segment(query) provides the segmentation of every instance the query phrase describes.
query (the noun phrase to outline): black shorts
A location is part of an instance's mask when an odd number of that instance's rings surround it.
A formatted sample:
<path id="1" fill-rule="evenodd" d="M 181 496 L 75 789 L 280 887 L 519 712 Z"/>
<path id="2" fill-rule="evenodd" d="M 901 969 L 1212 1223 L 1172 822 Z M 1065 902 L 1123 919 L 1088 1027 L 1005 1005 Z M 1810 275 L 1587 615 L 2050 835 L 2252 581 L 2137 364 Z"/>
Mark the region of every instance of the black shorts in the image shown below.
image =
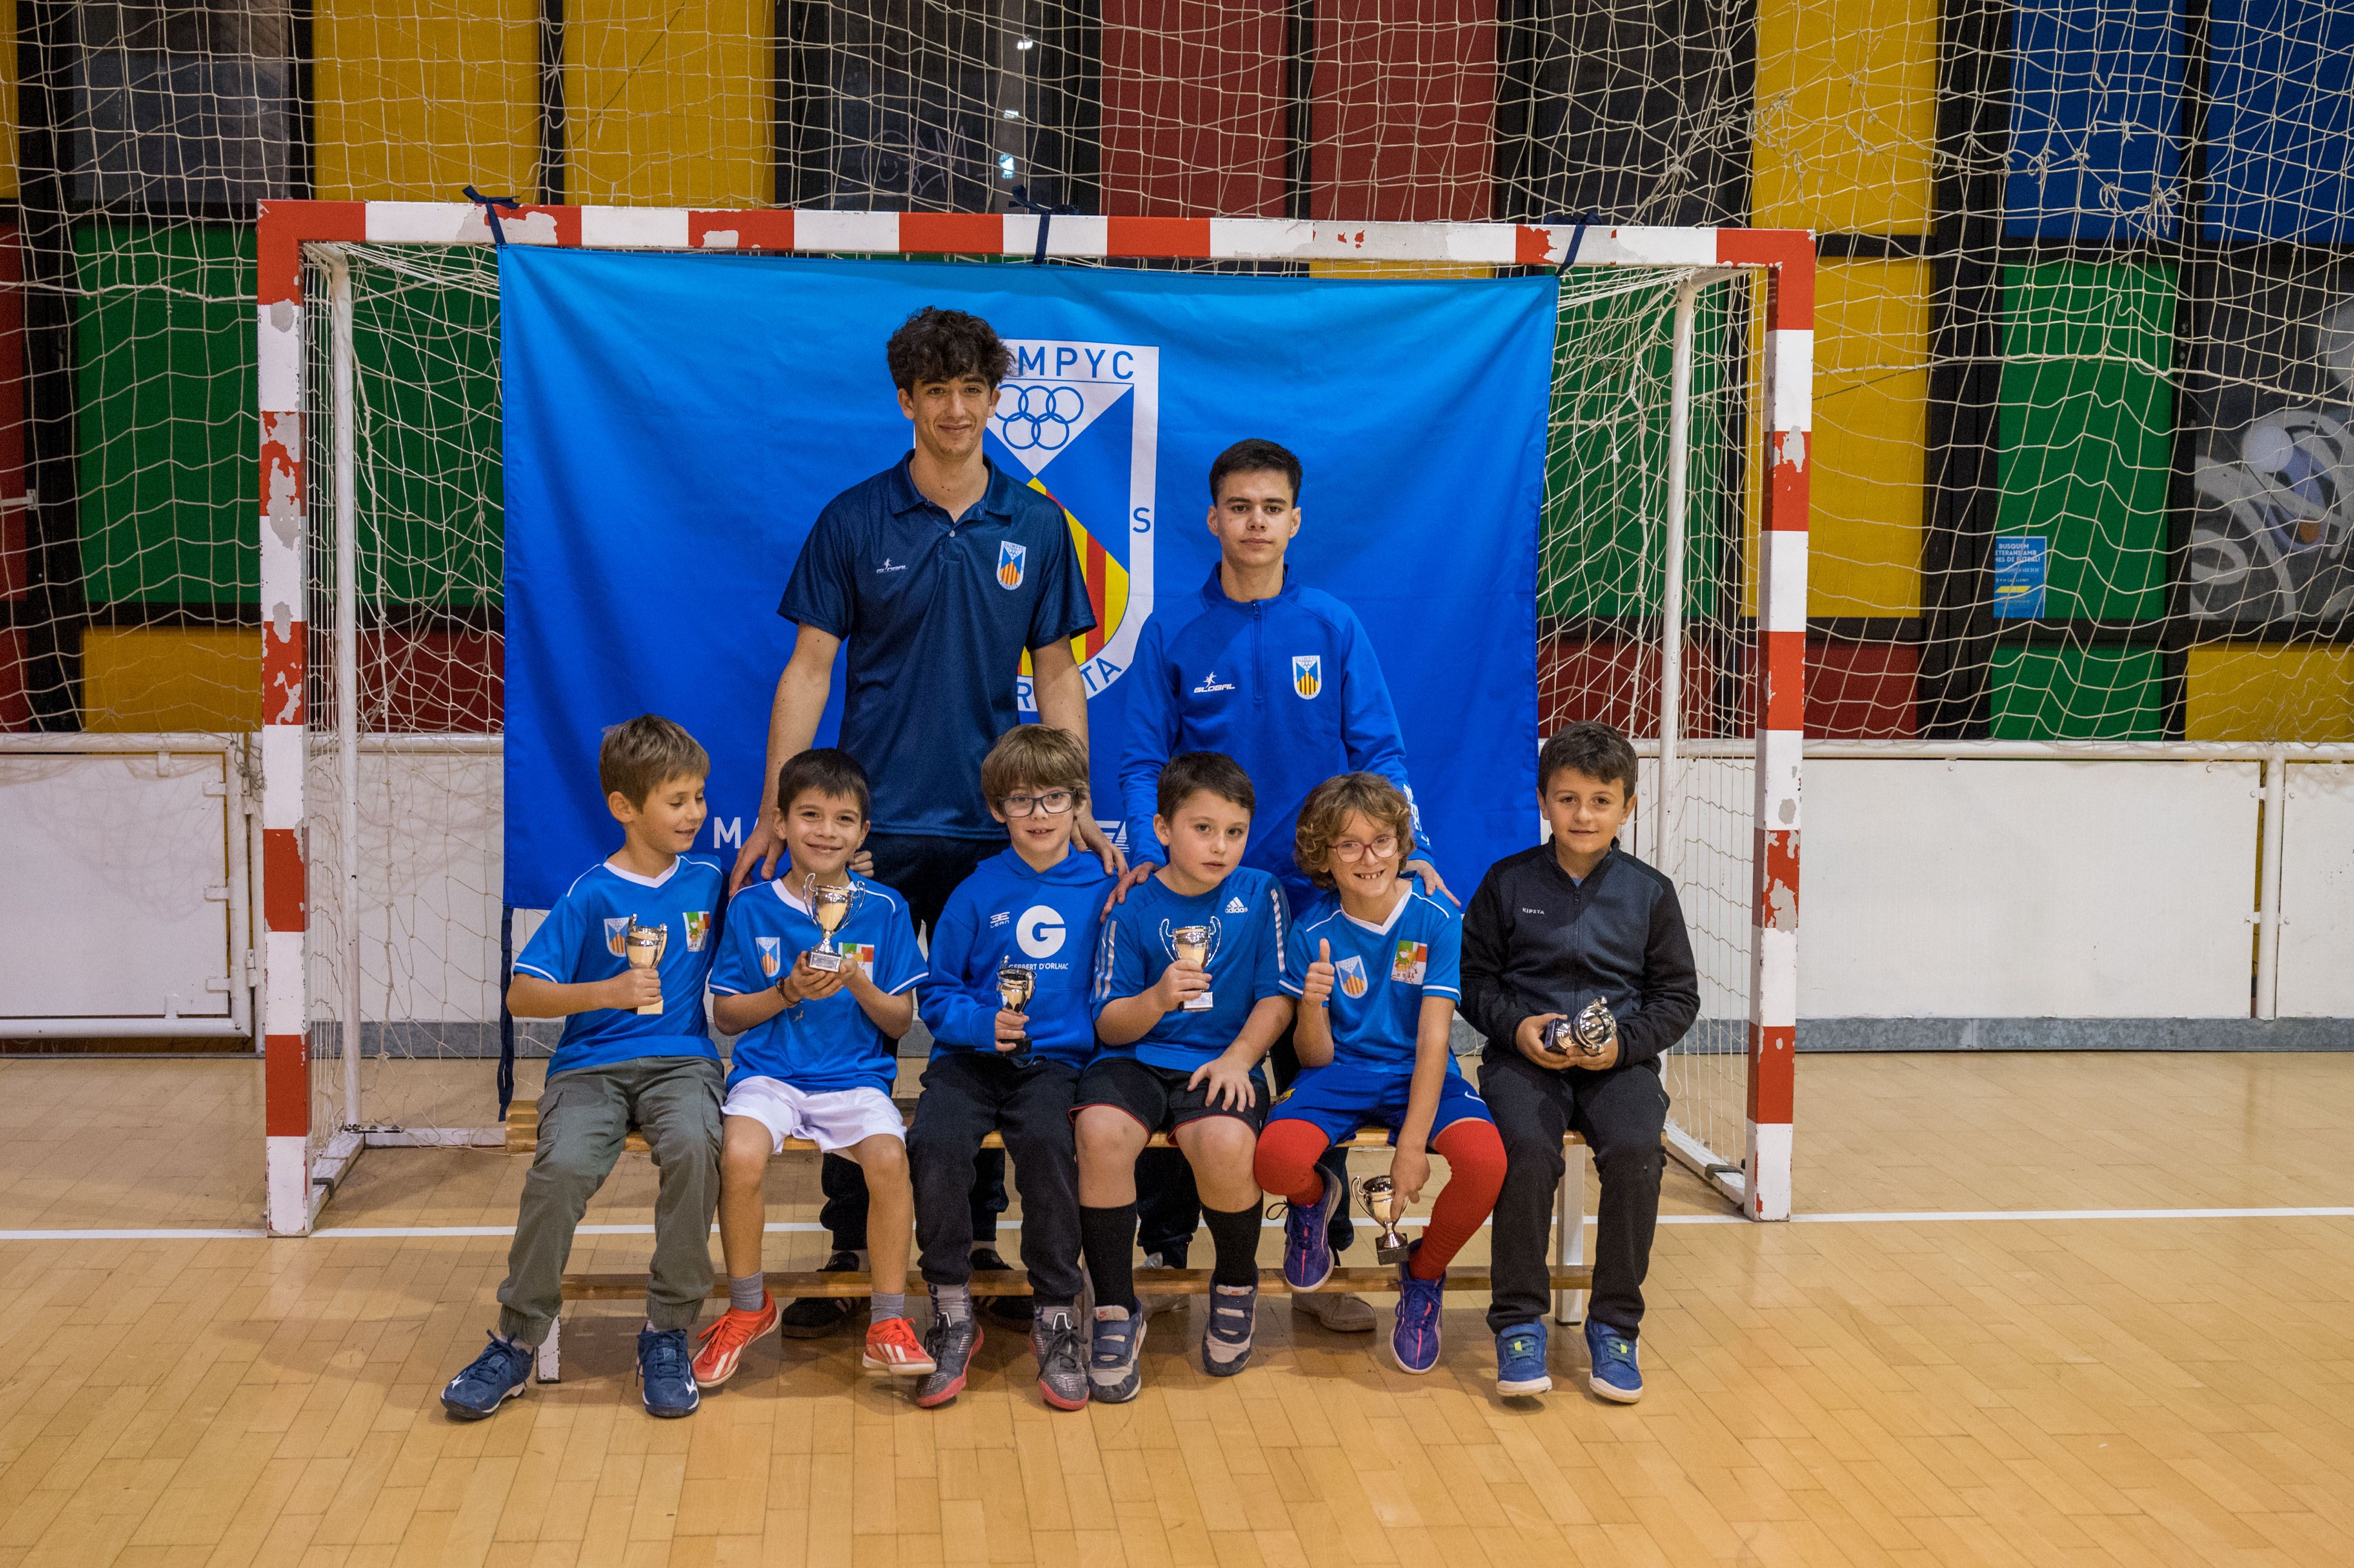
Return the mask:
<path id="1" fill-rule="evenodd" d="M 1240 1110 L 1211 1103 L 1209 1084 L 1188 1088 L 1191 1071 L 1159 1067 L 1129 1057 L 1098 1056 L 1083 1071 L 1078 1083 L 1074 1114 L 1097 1104 L 1122 1111 L 1138 1121 L 1149 1134 L 1171 1132 L 1192 1121 L 1216 1115 L 1243 1120 L 1256 1132 L 1263 1126 L 1271 1098 L 1263 1068 L 1254 1068 L 1251 1075 L 1256 1093 L 1250 1107 Z"/>

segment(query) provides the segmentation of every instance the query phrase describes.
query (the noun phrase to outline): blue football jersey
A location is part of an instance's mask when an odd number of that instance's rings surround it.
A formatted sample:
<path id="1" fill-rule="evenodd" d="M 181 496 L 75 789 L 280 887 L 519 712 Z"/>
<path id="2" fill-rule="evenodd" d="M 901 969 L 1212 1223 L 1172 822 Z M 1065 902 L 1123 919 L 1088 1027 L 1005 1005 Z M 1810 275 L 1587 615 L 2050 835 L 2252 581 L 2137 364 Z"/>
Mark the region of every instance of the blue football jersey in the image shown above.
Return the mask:
<path id="1" fill-rule="evenodd" d="M 735 1044 L 728 1086 L 753 1075 L 775 1078 L 808 1092 L 826 1092 L 869 1086 L 889 1094 L 896 1074 L 896 1042 L 885 1035 L 845 986 L 828 997 L 791 1006 L 741 1035 Z M 773 986 L 824 936 L 798 895 L 781 879 L 746 887 L 729 905 L 724 943 L 710 980 L 715 994 L 746 994 Z M 859 899 L 833 939 L 836 949 L 855 956 L 869 979 L 886 994 L 901 994 L 925 979 L 927 967 L 904 902 L 888 887 L 854 875 Z"/>
<path id="2" fill-rule="evenodd" d="M 1106 916 L 1098 946 L 1093 1012 L 1097 1017 L 1114 1001 L 1140 994 L 1153 986 L 1176 957 L 1172 932 L 1189 926 L 1205 927 L 1210 934 L 1207 967 L 1214 1005 L 1200 1012 L 1171 1011 L 1146 1035 L 1129 1046 L 1103 1046 L 1108 1054 L 1130 1054 L 1151 1065 L 1190 1072 L 1232 1046 L 1257 1001 L 1267 996 L 1298 992 L 1298 978 L 1285 970 L 1288 907 L 1281 886 L 1270 873 L 1240 866 L 1207 894 L 1191 896 L 1176 893 L 1157 874 L 1138 885 Z"/>
<path id="3" fill-rule="evenodd" d="M 514 960 L 514 970 L 561 984 L 589 983 L 614 978 L 627 969 L 625 938 L 631 921 L 668 931 L 657 967 L 663 981 L 663 1012 L 644 1016 L 632 1010 L 598 1009 L 568 1016 L 546 1075 L 655 1055 L 718 1055 L 708 1032 L 702 994 L 715 959 L 714 922 L 724 898 L 725 875 L 715 861 L 680 856 L 662 876 L 648 879 L 602 862 L 576 879 Z"/>
<path id="4" fill-rule="evenodd" d="M 1334 1063 L 1410 1071 L 1416 1059 L 1421 1007 L 1425 997 L 1443 997 L 1460 1005 L 1460 920 L 1443 902 L 1416 891 L 1409 881 L 1399 884 L 1403 895 L 1384 925 L 1373 927 L 1345 914 L 1337 899 L 1329 899 L 1293 930 L 1286 989 L 1299 995 L 1308 966 L 1317 959 L 1320 943 L 1328 942 L 1337 976 L 1327 1007 L 1334 1044 Z"/>

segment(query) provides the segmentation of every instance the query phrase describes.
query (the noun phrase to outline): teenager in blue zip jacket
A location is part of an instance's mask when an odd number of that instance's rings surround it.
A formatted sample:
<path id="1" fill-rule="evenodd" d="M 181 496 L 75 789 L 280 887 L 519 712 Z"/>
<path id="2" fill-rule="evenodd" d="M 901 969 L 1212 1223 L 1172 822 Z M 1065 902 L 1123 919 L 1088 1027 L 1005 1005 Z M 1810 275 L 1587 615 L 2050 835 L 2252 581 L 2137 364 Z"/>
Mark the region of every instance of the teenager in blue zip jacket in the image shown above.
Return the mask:
<path id="1" fill-rule="evenodd" d="M 1149 620 L 1128 675 L 1128 736 L 1119 773 L 1129 866 L 1120 895 L 1154 872 L 1161 856 L 1152 824 L 1160 770 L 1178 753 L 1205 749 L 1232 756 L 1250 777 L 1259 803 L 1242 864 L 1275 874 L 1301 918 L 1324 897 L 1293 860 L 1298 810 L 1314 787 L 1339 774 L 1369 771 L 1388 779 L 1413 803 L 1403 737 L 1378 658 L 1362 624 L 1345 603 L 1288 575 L 1285 556 L 1301 524 L 1299 460 L 1275 441 L 1249 438 L 1228 448 L 1211 465 L 1208 527 L 1223 555 L 1193 604 L 1174 602 Z M 1180 1264 L 1199 1216 L 1188 1167 L 1169 1151 L 1148 1151 L 1139 1175 L 1143 1250 L 1170 1266 Z M 1372 1309 L 1353 1296 L 1315 1295 L 1294 1298 L 1331 1330 L 1371 1331 Z M 1428 856 L 1428 836 L 1417 808 L 1405 873 L 1420 876 L 1425 891 L 1449 895 Z M 1269 1057 L 1279 1087 L 1299 1071 L 1288 1032 Z M 1331 1245 L 1345 1249 L 1353 1232 L 1345 1204 L 1331 1223 Z M 1320 1168 L 1345 1184 L 1345 1154 L 1336 1148 Z"/>

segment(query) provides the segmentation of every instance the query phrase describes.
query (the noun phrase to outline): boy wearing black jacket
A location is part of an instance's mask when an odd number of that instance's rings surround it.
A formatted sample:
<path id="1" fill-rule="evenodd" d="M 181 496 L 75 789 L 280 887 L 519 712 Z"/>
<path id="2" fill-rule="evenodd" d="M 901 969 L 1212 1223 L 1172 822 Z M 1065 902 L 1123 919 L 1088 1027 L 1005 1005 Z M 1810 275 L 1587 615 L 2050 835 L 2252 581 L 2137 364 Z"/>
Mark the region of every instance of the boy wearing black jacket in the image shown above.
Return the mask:
<path id="1" fill-rule="evenodd" d="M 1590 1147 L 1602 1187 L 1586 1332 L 1595 1393 L 1620 1404 L 1638 1400 L 1642 1388 L 1636 1350 L 1664 1159 L 1660 1142 L 1668 1105 L 1658 1058 L 1688 1031 L 1699 1010 L 1696 970 L 1678 898 L 1670 878 L 1614 846 L 1634 804 L 1636 757 L 1625 736 L 1603 723 L 1578 722 L 1549 739 L 1539 756 L 1539 790 L 1552 841 L 1494 864 L 1465 913 L 1461 969 L 1464 1016 L 1487 1037 L 1479 1085 L 1504 1143 L 1509 1165 L 1492 1224 L 1490 1330 L 1496 1333 L 1500 1393 L 1526 1395 L 1548 1392 L 1546 1314 L 1551 1297 L 1547 1248 L 1567 1130 L 1579 1131 Z M 1590 1055 L 1568 1037 L 1549 1044 L 1547 1025 L 1575 1017 L 1598 998 L 1616 1022 L 1616 1036 Z"/>

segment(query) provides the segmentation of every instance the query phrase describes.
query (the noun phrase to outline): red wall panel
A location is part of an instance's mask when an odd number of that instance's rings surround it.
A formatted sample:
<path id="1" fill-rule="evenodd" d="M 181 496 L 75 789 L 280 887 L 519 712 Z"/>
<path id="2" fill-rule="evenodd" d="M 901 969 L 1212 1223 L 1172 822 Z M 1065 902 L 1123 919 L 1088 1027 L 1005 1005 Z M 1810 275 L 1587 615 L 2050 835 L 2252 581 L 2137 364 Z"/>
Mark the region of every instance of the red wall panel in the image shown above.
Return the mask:
<path id="1" fill-rule="evenodd" d="M 393 732 L 487 733 L 499 727 L 503 717 L 503 638 L 499 633 L 419 631 L 387 629 L 363 633 L 359 672 L 363 713 L 383 717 L 370 720 Z"/>
<path id="2" fill-rule="evenodd" d="M 1859 643 L 1809 640 L 1807 654 L 1808 675 L 1805 708 L 1805 734 L 1815 739 L 1914 739 L 1918 648 L 1912 643 Z"/>
<path id="3" fill-rule="evenodd" d="M 1485 220 L 1492 216 L 1492 128 L 1496 111 L 1496 0 L 1320 0 L 1316 8 L 1316 64 L 1313 84 L 1312 214 L 1317 219 L 1391 221 Z"/>
<path id="4" fill-rule="evenodd" d="M 1107 0 L 1103 19 L 1102 210 L 1116 216 L 1283 216 L 1285 187 L 1285 11 L 1278 0 Z"/>
<path id="5" fill-rule="evenodd" d="M 1639 739 L 1652 736 L 1657 729 L 1659 660 L 1658 647 L 1646 642 L 1562 637 L 1541 640 L 1538 662 L 1541 738 L 1579 720 L 1599 720 Z M 1720 665 L 1705 644 L 1689 643 L 1684 650 L 1682 699 L 1687 716 L 1681 727 L 1686 736 L 1705 737 L 1711 728 L 1701 712 L 1715 692 Z"/>

